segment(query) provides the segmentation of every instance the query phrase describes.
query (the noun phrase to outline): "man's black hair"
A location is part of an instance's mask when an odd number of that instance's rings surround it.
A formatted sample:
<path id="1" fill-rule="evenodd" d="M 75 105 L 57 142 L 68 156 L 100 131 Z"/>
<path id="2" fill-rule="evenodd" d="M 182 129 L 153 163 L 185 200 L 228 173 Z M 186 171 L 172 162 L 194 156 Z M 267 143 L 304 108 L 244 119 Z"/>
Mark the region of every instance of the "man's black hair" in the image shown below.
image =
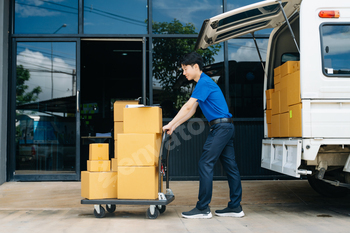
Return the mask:
<path id="1" fill-rule="evenodd" d="M 194 66 L 192 65 L 198 64 L 200 71 L 202 71 L 203 67 L 203 60 L 202 56 L 195 52 L 191 52 L 183 56 L 180 63 L 182 64 L 180 65 L 189 65 Z"/>

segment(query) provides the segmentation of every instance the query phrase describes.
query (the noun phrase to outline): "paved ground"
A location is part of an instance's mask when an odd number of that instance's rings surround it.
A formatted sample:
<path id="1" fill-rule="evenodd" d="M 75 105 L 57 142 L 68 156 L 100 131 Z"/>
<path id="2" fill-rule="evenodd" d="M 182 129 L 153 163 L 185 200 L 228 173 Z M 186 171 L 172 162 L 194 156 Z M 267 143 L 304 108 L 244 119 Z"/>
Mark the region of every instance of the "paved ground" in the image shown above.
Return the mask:
<path id="1" fill-rule="evenodd" d="M 215 216 L 211 219 L 185 219 L 181 218 L 181 212 L 193 208 L 197 198 L 198 182 L 192 181 L 178 181 L 169 183 L 176 197 L 175 201 L 167 206 L 167 210 L 155 220 L 145 219 L 146 206 L 117 206 L 116 212 L 112 214 L 107 214 L 105 218 L 98 219 L 93 216 L 93 205 L 80 205 L 80 182 L 9 182 L 0 186 L 0 232 L 48 232 L 52 233 L 59 232 L 97 232 L 101 233 L 116 232 L 204 232 L 308 232 L 350 232 L 350 197 L 339 199 L 331 199 L 322 197 L 313 191 L 306 180 L 291 180 L 287 181 L 243 181 L 243 197 L 242 204 L 246 217 L 239 219 Z M 228 200 L 228 189 L 226 181 L 215 181 L 213 197 L 211 205 L 212 211 L 225 207 Z"/>

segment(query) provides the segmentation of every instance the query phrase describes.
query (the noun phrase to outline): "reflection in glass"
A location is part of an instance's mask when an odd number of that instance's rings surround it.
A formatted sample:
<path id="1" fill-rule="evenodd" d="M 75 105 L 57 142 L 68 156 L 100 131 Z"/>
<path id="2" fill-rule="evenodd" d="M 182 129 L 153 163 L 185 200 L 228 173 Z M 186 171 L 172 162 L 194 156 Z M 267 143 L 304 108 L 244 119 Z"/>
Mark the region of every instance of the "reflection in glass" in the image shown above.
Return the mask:
<path id="1" fill-rule="evenodd" d="M 132 0 L 124 1 L 106 0 L 102 1 L 96 0 L 84 0 L 84 33 L 87 34 L 147 34 L 147 12 L 148 8 L 147 4 L 147 0 Z"/>
<path id="2" fill-rule="evenodd" d="M 230 85 L 229 89 L 230 93 L 230 99 L 229 108 L 234 118 L 248 118 L 263 117 L 263 87 L 264 73 L 255 45 L 253 39 L 233 39 L 228 41 L 229 61 L 229 81 Z M 263 61 L 265 62 L 268 42 L 267 39 L 258 39 L 257 42 Z"/>
<path id="3" fill-rule="evenodd" d="M 71 34 L 78 33 L 78 1 L 74 0 L 53 1 L 37 0 L 15 0 L 15 34 Z M 65 24 L 66 26 L 63 28 L 60 27 Z"/>
<path id="4" fill-rule="evenodd" d="M 196 34 L 198 33 L 201 27 L 204 20 L 219 14 L 223 12 L 222 0 L 195 1 L 181 0 L 152 0 L 153 17 L 153 21 L 158 23 L 169 22 L 167 23 L 173 22 L 177 20 L 184 24 L 190 24 L 194 26 Z M 159 33 L 166 34 L 171 34 L 171 32 L 163 31 Z M 181 32 L 174 31 L 173 34 L 180 34 Z"/>
<path id="5" fill-rule="evenodd" d="M 76 101 L 76 76 L 75 72 L 76 66 L 76 44 L 72 42 L 61 43 L 57 42 L 24 42 L 22 43 L 17 43 L 16 78 L 16 174 L 41 174 L 69 172 L 75 173 L 76 147 L 75 143 L 76 133 L 75 121 Z"/>
<path id="6" fill-rule="evenodd" d="M 344 76 L 349 76 L 350 72 L 350 25 L 343 25 L 326 25 L 322 26 L 322 48 L 324 72 L 328 75 Z"/>
<path id="7" fill-rule="evenodd" d="M 162 106 L 164 118 L 171 118 L 175 116 L 178 111 L 182 106 L 190 97 L 194 87 L 194 83 L 187 80 L 185 76 L 182 75 L 181 65 L 179 63 L 180 58 L 185 54 L 193 51 L 197 39 L 180 39 L 158 38 L 153 38 L 153 100 L 154 104 L 159 104 Z M 223 61 L 223 55 L 221 49 L 222 45 L 218 44 L 201 51 L 197 51 L 203 56 L 205 64 L 206 65 L 212 64 L 218 62 Z M 196 117 L 202 117 L 201 113 L 197 111 Z"/>

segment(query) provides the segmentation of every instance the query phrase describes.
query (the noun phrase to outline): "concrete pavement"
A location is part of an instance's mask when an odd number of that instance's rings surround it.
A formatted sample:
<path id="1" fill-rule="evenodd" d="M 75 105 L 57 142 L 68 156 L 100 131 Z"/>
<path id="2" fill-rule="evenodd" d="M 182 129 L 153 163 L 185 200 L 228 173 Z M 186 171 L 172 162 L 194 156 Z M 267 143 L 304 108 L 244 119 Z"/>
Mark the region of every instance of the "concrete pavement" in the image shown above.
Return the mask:
<path id="1" fill-rule="evenodd" d="M 181 217 L 181 212 L 186 211 L 194 207 L 197 199 L 198 181 L 171 181 L 170 185 L 176 197 L 173 203 L 167 206 L 167 210 L 155 220 L 146 219 L 145 214 L 148 206 L 118 206 L 114 214 L 107 213 L 105 218 L 98 219 L 93 216 L 93 205 L 80 205 L 80 182 L 9 182 L 0 186 L 0 232 L 96 232 L 102 233 L 115 232 L 201 232 L 309 232 L 350 232 L 350 197 L 338 199 L 324 198 L 312 190 L 307 181 L 303 180 L 284 180 L 280 181 L 242 181 L 243 189 L 243 197 L 242 204 L 246 217 L 239 219 L 213 216 L 213 219 L 185 219 Z M 214 181 L 213 199 L 210 206 L 212 211 L 223 208 L 227 205 L 228 197 L 228 187 L 226 181 Z"/>

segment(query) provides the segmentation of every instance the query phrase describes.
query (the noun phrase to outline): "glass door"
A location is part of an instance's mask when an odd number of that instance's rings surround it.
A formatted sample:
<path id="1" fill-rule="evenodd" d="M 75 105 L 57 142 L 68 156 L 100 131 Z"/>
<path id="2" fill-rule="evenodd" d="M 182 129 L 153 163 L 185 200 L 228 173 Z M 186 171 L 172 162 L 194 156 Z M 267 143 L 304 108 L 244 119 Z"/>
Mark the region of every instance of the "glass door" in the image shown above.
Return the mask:
<path id="1" fill-rule="evenodd" d="M 13 72 L 15 79 L 12 83 L 12 89 L 15 93 L 15 116 L 13 133 L 15 138 L 14 143 L 15 155 L 12 159 L 13 180 L 79 180 L 79 174 L 79 149 L 78 145 L 79 139 L 77 121 L 79 113 L 77 108 L 79 87 L 77 76 L 77 41 L 65 42 L 56 42 L 46 41 L 40 42 L 16 41 L 14 50 L 16 59 Z"/>

